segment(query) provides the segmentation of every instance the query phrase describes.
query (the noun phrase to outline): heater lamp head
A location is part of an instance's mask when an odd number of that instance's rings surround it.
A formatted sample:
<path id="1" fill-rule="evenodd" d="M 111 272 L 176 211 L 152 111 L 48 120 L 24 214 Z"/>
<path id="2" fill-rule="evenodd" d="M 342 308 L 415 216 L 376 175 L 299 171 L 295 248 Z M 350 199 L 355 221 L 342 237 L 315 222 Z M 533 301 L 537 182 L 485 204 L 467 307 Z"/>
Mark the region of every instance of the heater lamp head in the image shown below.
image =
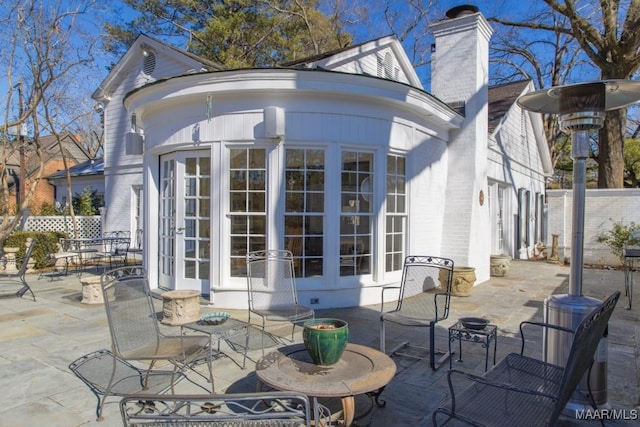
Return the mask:
<path id="1" fill-rule="evenodd" d="M 523 95 L 517 100 L 517 104 L 524 109 L 536 112 L 551 114 L 573 114 L 580 111 L 607 111 L 622 108 L 640 101 L 640 81 L 621 80 L 606 80 L 560 86 L 540 90 Z M 600 104 L 594 109 L 589 104 L 589 98 L 594 98 L 594 92 L 600 92 L 599 98 L 604 97 L 604 104 Z M 572 102 L 573 97 L 578 98 Z"/>

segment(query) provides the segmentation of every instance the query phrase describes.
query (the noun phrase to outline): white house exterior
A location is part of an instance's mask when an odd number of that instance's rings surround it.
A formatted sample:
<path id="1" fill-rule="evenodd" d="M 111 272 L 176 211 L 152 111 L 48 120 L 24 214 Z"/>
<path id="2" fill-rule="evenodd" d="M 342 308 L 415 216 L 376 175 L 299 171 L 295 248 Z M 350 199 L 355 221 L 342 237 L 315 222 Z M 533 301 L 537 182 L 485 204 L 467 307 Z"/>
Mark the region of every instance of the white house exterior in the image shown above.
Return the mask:
<path id="1" fill-rule="evenodd" d="M 69 173 L 71 181 L 71 193 L 73 196 L 82 194 L 86 190 L 94 192 L 96 196 L 104 201 L 105 187 L 105 182 L 103 172 L 103 159 L 91 159 L 87 161 L 69 168 Z M 63 170 L 55 173 L 46 177 L 49 182 L 55 186 L 55 202 L 56 206 L 64 206 L 68 205 L 67 179 L 67 172 Z"/>
<path id="2" fill-rule="evenodd" d="M 519 187 L 533 194 L 543 191 L 548 155 L 544 135 L 536 133 L 535 117 L 510 109 L 500 114 L 501 127 L 488 134 L 488 43 L 492 30 L 479 12 L 434 24 L 436 47 L 433 69 L 433 95 L 424 91 L 397 38 L 390 36 L 279 68 L 199 71 L 216 67 L 141 35 L 94 96 L 105 103 L 105 174 L 108 205 L 107 229 L 144 229 L 144 261 L 152 285 L 174 289 L 198 289 L 218 307 L 246 308 L 245 253 L 259 249 L 288 249 L 293 251 L 300 302 L 320 308 L 380 303 L 380 287 L 400 280 L 403 257 L 410 254 L 448 256 L 458 265 L 474 266 L 479 284 L 489 278 L 489 255 L 495 252 L 491 222 L 494 189 L 502 188 L 502 212 L 517 212 Z M 501 227 L 501 240 L 511 242 L 512 227 Z M 518 257 L 520 248 L 513 244 L 501 248 Z M 464 115 L 446 103 L 463 101 Z M 142 225 L 136 224 L 138 201 L 142 201 Z M 154 70 L 149 65 L 149 56 L 155 57 Z"/>
<path id="3" fill-rule="evenodd" d="M 551 242 L 546 239 L 545 194 L 545 185 L 547 178 L 554 172 L 543 127 L 542 115 L 525 111 L 516 104 L 515 100 L 521 95 L 535 90 L 532 81 L 519 81 L 489 88 L 489 134 L 487 171 L 488 185 L 489 227 L 492 254 L 507 254 L 515 258 L 526 259 L 542 256 L 539 246 L 540 241 L 550 246 Z"/>

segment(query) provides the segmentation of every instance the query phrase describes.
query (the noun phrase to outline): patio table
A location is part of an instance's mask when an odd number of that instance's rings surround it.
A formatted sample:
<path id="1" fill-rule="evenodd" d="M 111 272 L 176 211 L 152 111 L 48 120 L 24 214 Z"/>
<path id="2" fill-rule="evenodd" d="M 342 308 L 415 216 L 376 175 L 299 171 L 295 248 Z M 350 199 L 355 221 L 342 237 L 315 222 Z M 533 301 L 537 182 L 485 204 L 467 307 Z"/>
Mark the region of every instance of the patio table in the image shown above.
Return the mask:
<path id="1" fill-rule="evenodd" d="M 194 331 L 208 335 L 210 339 L 210 343 L 209 347 L 211 360 L 213 360 L 213 345 L 214 341 L 217 341 L 217 353 L 221 355 L 226 356 L 233 360 L 233 361 L 244 370 L 246 366 L 246 356 L 243 360 L 242 365 L 233 358 L 220 350 L 220 342 L 224 341 L 228 343 L 228 340 L 241 334 L 245 334 L 248 326 L 247 323 L 237 319 L 229 318 L 224 323 L 216 325 L 204 323 L 205 322 L 199 321 L 193 322 L 181 325 L 181 330 L 184 334 L 185 329 Z M 245 347 L 244 351 L 246 355 L 247 350 Z"/>
<path id="2" fill-rule="evenodd" d="M 60 239 L 61 251 L 50 255 L 55 260 L 64 259 L 65 263 L 65 275 L 68 274 L 68 264 L 71 259 L 78 259 L 80 267 L 77 273 L 81 276 L 83 268 L 87 265 L 87 262 L 102 252 L 113 243 L 130 239 L 125 237 L 90 237 L 88 238 L 64 238 Z"/>
<path id="3" fill-rule="evenodd" d="M 319 397 L 340 398 L 343 409 L 343 425 L 347 427 L 352 425 L 355 414 L 355 395 L 366 394 L 373 396 L 380 407 L 385 405 L 377 400 L 385 387 L 393 378 L 396 372 L 395 362 L 387 355 L 375 349 L 360 345 L 349 343 L 340 359 L 335 365 L 321 366 L 313 363 L 303 344 L 296 344 L 282 347 L 262 357 L 256 364 L 256 374 L 258 378 L 258 391 L 262 391 L 263 383 L 275 389 L 300 392 L 313 397 L 315 402 Z"/>

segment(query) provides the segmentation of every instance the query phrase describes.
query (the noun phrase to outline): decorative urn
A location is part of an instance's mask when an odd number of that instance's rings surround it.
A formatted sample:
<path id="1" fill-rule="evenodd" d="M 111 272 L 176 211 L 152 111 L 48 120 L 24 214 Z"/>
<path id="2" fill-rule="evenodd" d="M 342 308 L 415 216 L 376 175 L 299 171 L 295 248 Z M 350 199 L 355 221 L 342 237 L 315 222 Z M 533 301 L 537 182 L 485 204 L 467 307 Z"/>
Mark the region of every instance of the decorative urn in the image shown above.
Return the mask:
<path id="1" fill-rule="evenodd" d="M 303 339 L 305 347 L 314 364 L 325 366 L 333 365 L 339 361 L 347 345 L 349 334 L 348 323 L 344 320 L 328 318 L 318 318 L 305 321 L 303 325 Z"/>

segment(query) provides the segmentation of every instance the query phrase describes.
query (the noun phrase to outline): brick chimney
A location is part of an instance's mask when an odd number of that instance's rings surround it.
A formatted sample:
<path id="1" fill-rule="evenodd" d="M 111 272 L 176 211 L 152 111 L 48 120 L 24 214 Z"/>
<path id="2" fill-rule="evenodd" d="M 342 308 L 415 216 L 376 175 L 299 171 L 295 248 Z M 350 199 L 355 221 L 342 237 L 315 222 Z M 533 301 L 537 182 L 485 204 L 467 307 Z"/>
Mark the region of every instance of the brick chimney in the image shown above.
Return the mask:
<path id="1" fill-rule="evenodd" d="M 432 56 L 431 81 L 431 93 L 460 112 L 465 118 L 461 128 L 450 132 L 448 151 L 447 197 L 445 203 L 445 218 L 456 218 L 456 221 L 446 221 L 443 233 L 443 256 L 452 257 L 457 265 L 475 267 L 477 279 L 481 282 L 489 278 L 490 235 L 488 202 L 484 199 L 487 195 L 488 96 L 489 40 L 493 30 L 476 6 L 464 5 L 449 9 L 447 17 L 431 26 L 435 39 L 435 51 Z"/>

